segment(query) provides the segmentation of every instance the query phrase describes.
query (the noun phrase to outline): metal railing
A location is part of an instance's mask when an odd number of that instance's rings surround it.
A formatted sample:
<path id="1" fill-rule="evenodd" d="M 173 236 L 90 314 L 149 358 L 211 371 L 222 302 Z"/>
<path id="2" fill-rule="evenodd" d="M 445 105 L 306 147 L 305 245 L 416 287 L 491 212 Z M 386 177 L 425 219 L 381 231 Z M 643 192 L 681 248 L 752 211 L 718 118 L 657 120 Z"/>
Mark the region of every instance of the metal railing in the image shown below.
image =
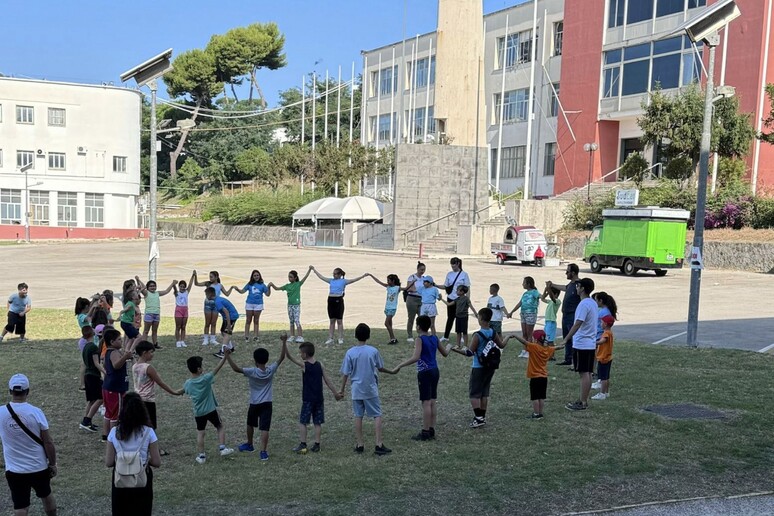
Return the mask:
<path id="1" fill-rule="evenodd" d="M 436 233 L 440 233 L 440 223 L 448 220 L 453 217 L 457 217 L 460 211 L 458 210 L 442 216 L 417 226 L 406 231 L 401 234 L 403 240 L 403 244 L 404 248 L 408 247 L 409 243 L 409 235 L 416 236 L 418 231 L 434 224 L 438 224 L 439 229 Z"/>
<path id="2" fill-rule="evenodd" d="M 382 222 L 374 221 L 367 224 L 360 225 L 353 230 L 353 235 L 357 246 L 363 244 L 386 233 L 392 232 L 392 224 L 385 224 Z M 377 229 L 377 224 L 382 227 Z"/>

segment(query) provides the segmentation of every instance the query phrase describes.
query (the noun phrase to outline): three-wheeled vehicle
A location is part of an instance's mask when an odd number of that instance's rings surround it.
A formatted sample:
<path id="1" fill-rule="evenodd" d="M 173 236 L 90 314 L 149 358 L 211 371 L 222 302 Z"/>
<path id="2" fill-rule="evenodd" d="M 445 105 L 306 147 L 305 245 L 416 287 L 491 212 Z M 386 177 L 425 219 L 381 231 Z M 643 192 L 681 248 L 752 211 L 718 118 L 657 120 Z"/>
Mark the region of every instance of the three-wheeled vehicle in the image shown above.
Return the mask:
<path id="1" fill-rule="evenodd" d="M 533 226 L 510 226 L 505 231 L 502 243 L 492 243 L 490 249 L 491 253 L 495 255 L 498 264 L 502 264 L 508 261 L 520 261 L 524 264 L 534 264 L 541 265 L 542 259 L 545 258 L 547 249 L 547 242 L 543 231 Z M 536 258 L 535 254 L 539 247 L 541 251 Z"/>

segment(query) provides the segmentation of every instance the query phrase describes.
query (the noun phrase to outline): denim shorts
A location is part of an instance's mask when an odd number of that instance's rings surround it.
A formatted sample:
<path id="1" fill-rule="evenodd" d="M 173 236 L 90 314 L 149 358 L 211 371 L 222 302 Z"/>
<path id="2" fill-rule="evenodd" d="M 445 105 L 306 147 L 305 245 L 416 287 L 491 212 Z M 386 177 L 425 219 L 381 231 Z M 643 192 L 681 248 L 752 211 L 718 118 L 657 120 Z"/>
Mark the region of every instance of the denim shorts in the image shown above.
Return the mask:
<path id="1" fill-rule="evenodd" d="M 208 299 L 204 301 L 204 312 L 205 314 L 217 312 L 215 300 L 210 300 Z"/>
<path id="2" fill-rule="evenodd" d="M 312 421 L 314 425 L 320 425 L 324 423 L 324 401 L 316 402 L 303 401 L 299 417 L 300 424 L 307 425 Z"/>
<path id="3" fill-rule="evenodd" d="M 384 312 L 385 316 L 390 317 L 392 317 L 396 315 L 397 309 L 385 309 Z"/>
<path id="4" fill-rule="evenodd" d="M 380 399 L 377 397 L 363 400 L 352 400 L 353 411 L 356 418 L 361 418 L 365 415 L 375 418 L 381 416 L 381 412 Z"/>
<path id="5" fill-rule="evenodd" d="M 535 325 L 537 320 L 537 312 L 528 312 L 520 311 L 520 317 L 521 323 L 531 325 Z"/>
<path id="6" fill-rule="evenodd" d="M 144 322 L 148 323 L 159 322 L 160 322 L 160 314 L 146 313 L 144 315 Z"/>
<path id="7" fill-rule="evenodd" d="M 545 321 L 544 329 L 546 334 L 545 341 L 548 342 L 554 342 L 556 337 L 557 325 L 556 321 Z"/>

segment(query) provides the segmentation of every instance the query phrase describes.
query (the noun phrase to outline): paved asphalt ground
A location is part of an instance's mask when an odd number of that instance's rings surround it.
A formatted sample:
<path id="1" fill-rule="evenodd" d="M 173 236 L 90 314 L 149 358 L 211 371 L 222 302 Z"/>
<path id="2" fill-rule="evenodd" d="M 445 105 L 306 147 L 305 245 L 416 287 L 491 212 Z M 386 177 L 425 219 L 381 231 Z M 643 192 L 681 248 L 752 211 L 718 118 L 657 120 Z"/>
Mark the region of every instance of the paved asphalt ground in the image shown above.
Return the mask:
<path id="1" fill-rule="evenodd" d="M 415 269 L 416 259 L 396 254 L 379 254 L 327 249 L 297 249 L 286 244 L 268 243 L 178 240 L 160 242 L 159 285 L 164 289 L 172 279 L 188 279 L 195 267 L 203 280 L 211 269 L 219 270 L 224 284 L 243 286 L 253 268 L 259 269 L 267 281 L 283 284 L 290 269 L 297 269 L 302 276 L 310 263 L 329 277 L 335 266 L 343 268 L 349 279 L 368 271 L 385 280 L 388 273 L 396 273 L 404 281 Z M 107 287 L 119 292 L 124 279 L 138 275 L 145 280 L 147 273 L 147 243 L 139 241 L 123 242 L 79 242 L 0 246 L 0 263 L 5 264 L 0 285 L 0 295 L 11 293 L 19 281 L 28 282 L 34 306 L 71 309 L 77 296 L 88 296 Z M 715 270 L 704 270 L 702 284 L 699 335 L 700 346 L 736 348 L 754 351 L 774 349 L 773 307 L 765 302 L 774 285 L 774 276 L 755 273 Z M 613 270 L 591 275 L 585 263 L 579 262 L 582 277 L 588 275 L 594 279 L 597 291 L 605 290 L 617 299 L 620 320 L 615 329 L 617 338 L 656 344 L 685 345 L 685 338 L 690 270 L 670 271 L 666 277 L 658 278 L 651 273 L 642 273 L 630 279 Z M 502 287 L 500 293 L 510 307 L 515 305 L 522 293 L 521 283 L 523 276 L 532 275 L 541 289 L 546 280 L 564 282 L 564 266 L 540 268 L 511 264 L 498 266 L 488 256 L 464 259 L 464 268 L 472 277 L 472 300 L 475 307 L 485 306 L 489 284 L 496 282 Z M 360 321 L 379 326 L 383 323 L 384 289 L 368 278 L 347 287 L 345 328 L 352 329 Z M 326 306 L 327 285 L 312 275 L 302 289 L 302 322 L 306 325 L 327 325 Z M 286 323 L 285 293 L 275 293 L 267 301 L 262 321 Z M 428 273 L 440 284 L 450 268 L 446 258 L 425 259 Z M 191 313 L 194 317 L 202 312 L 203 289 L 196 288 L 190 298 Z M 171 316 L 174 302 L 172 295 L 162 298 L 162 315 Z M 401 329 L 406 325 L 405 310 L 400 305 L 394 327 Z M 518 317 L 504 323 L 504 331 L 518 331 Z M 242 312 L 244 296 L 234 293 L 231 298 Z"/>

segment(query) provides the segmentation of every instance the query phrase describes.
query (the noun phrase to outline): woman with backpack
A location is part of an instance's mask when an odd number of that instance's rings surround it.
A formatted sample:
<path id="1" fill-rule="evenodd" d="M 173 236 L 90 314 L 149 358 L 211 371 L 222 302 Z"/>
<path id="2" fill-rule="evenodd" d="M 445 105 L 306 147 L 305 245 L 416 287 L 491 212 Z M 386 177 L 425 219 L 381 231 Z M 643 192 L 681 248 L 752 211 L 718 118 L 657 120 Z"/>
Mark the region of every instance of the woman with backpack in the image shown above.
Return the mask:
<path id="1" fill-rule="evenodd" d="M 107 467 L 113 468 L 112 481 L 112 516 L 143 516 L 152 514 L 153 490 L 153 475 L 151 467 L 160 467 L 161 461 L 157 436 L 151 427 L 147 410 L 141 396 L 133 391 L 125 395 L 121 412 L 117 424 L 110 432 L 107 443 L 105 463 Z"/>

